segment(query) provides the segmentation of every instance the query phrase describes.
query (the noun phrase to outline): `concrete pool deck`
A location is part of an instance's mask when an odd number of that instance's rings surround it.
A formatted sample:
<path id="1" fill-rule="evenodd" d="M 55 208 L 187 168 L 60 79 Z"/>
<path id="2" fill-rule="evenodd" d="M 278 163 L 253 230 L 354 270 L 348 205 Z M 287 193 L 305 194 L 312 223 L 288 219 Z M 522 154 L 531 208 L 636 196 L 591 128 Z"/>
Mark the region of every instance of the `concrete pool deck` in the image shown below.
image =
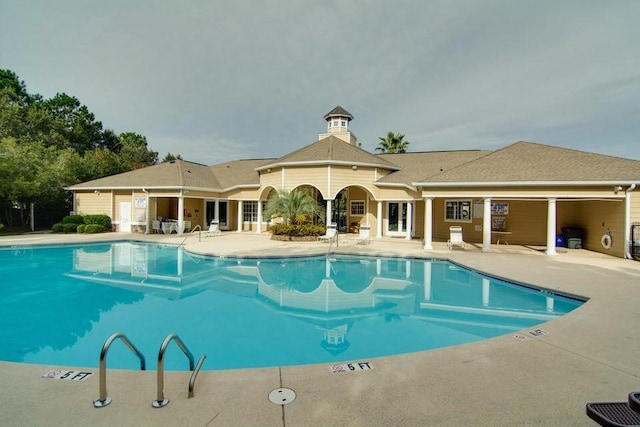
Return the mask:
<path id="1" fill-rule="evenodd" d="M 504 425 L 575 426 L 596 425 L 585 414 L 586 402 L 626 400 L 627 393 L 640 389 L 640 262 L 615 258 L 584 250 L 562 249 L 557 256 L 547 256 L 536 248 L 502 245 L 492 247 L 492 253 L 483 253 L 478 245 L 463 250 L 448 251 L 445 243 L 435 243 L 433 251 L 424 251 L 419 240 L 373 239 L 371 245 L 356 245 L 352 241 L 338 246 L 336 252 L 449 259 L 473 269 L 512 280 L 590 299 L 582 307 L 564 316 L 530 329 L 475 343 L 391 357 L 369 359 L 375 369 L 339 374 L 331 373 L 327 364 L 274 368 L 201 372 L 192 398 L 186 398 L 190 372 L 165 372 L 165 392 L 172 402 L 165 408 L 155 409 L 150 406 L 156 395 L 156 372 L 108 370 L 108 394 L 114 401 L 105 408 L 95 409 L 91 402 L 98 398 L 98 348 L 94 367 L 78 367 L 95 374 L 83 382 L 41 379 L 43 374 L 56 366 L 0 362 L 0 426 L 49 425 L 107 425 L 130 426 L 164 425 L 213 426 L 500 426 Z M 185 248 L 194 253 L 230 256 L 281 256 L 326 253 L 327 244 L 271 241 L 267 234 L 227 233 L 217 237 L 188 237 Z M 113 234 L 99 236 L 38 234 L 0 237 L 0 246 L 86 242 L 127 239 L 181 244 L 183 236 Z M 271 403 L 267 397 L 272 390 L 283 387 L 295 390 L 296 400 L 284 406 Z M 536 337 L 528 332 L 539 327 L 548 334 Z"/>

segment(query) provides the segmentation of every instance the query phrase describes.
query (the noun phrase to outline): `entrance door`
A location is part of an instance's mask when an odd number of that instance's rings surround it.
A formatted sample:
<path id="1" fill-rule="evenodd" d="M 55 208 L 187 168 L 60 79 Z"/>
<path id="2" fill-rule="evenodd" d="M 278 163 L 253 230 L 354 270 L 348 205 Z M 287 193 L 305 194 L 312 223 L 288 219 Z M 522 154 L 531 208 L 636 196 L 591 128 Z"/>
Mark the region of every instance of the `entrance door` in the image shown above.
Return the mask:
<path id="1" fill-rule="evenodd" d="M 131 233 L 131 202 L 119 202 L 119 232 L 127 233 Z"/>
<path id="2" fill-rule="evenodd" d="M 388 202 L 388 215 L 387 234 L 391 236 L 405 236 L 407 228 L 407 203 L 401 202 Z"/>

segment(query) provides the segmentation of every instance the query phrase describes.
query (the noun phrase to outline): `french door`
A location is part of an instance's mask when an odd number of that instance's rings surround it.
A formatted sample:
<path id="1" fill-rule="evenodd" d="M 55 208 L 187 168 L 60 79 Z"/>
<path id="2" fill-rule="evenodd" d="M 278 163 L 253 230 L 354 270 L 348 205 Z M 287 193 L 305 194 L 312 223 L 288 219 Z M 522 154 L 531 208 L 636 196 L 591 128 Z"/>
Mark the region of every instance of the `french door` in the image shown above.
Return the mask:
<path id="1" fill-rule="evenodd" d="M 387 202 L 387 225 L 386 234 L 390 236 L 405 236 L 407 229 L 407 202 Z"/>

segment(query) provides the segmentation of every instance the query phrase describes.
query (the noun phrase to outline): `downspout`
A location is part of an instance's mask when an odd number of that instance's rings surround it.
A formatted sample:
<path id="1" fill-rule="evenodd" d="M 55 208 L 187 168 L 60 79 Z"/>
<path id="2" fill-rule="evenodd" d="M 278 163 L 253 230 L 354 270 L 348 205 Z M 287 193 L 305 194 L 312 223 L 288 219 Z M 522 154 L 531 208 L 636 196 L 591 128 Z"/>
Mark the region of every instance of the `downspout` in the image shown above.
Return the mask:
<path id="1" fill-rule="evenodd" d="M 635 189 L 637 184 L 633 183 L 625 192 L 625 212 L 624 217 L 625 237 L 624 241 L 625 249 L 625 258 L 629 259 L 633 259 L 631 252 L 631 226 L 630 222 L 631 210 L 631 192 Z"/>
<path id="2" fill-rule="evenodd" d="M 146 221 L 145 234 L 148 235 L 149 233 L 149 227 L 150 223 L 149 214 L 149 203 L 150 205 L 149 197 L 149 193 L 145 188 L 141 188 L 142 192 L 144 192 L 146 196 L 146 208 L 145 217 Z"/>

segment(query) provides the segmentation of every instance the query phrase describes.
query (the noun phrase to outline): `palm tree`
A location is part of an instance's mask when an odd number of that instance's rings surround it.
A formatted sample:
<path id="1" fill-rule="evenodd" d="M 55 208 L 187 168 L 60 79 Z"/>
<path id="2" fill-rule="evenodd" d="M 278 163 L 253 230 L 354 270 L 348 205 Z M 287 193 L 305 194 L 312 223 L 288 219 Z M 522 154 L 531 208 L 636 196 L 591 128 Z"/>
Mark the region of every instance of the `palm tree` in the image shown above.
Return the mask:
<path id="1" fill-rule="evenodd" d="M 379 137 L 380 142 L 378 147 L 375 148 L 383 153 L 405 153 L 410 142 L 404 140 L 405 135 L 400 134 L 389 131 L 386 137 Z"/>
<path id="2" fill-rule="evenodd" d="M 311 216 L 318 216 L 323 217 L 324 211 L 318 204 L 314 198 L 308 192 L 301 190 L 295 190 L 291 191 L 285 190 L 280 190 L 268 200 L 264 215 L 268 218 L 279 217 L 285 218 L 289 224 L 296 224 L 302 222 L 304 217 Z"/>

